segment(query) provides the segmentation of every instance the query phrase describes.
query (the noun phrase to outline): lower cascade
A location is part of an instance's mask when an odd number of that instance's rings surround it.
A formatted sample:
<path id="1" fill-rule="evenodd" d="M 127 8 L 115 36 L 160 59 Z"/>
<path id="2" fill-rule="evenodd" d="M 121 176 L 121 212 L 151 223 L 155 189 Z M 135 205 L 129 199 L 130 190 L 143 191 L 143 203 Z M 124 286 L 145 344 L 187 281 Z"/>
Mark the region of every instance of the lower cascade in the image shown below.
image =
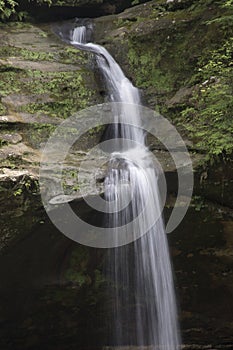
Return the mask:
<path id="1" fill-rule="evenodd" d="M 159 185 L 159 169 L 150 158 L 145 141 L 146 136 L 141 128 L 133 127 L 134 124 L 140 125 L 141 118 L 138 107 L 141 103 L 139 92 L 125 76 L 120 67 L 106 49 L 99 45 L 88 42 L 91 25 L 87 20 L 79 20 L 75 28 L 69 29 L 68 33 L 59 33 L 62 38 L 76 47 L 93 53 L 99 70 L 103 76 L 108 96 L 110 102 L 120 102 L 118 108 L 114 110 L 115 124 L 110 125 L 106 133 L 108 139 L 114 140 L 117 149 L 112 151 L 107 173 L 104 183 L 105 192 L 104 196 L 108 207 L 108 214 L 104 214 L 105 226 L 114 228 L 114 237 L 115 247 L 108 251 L 105 273 L 108 281 L 113 305 L 111 312 L 109 336 L 109 346 L 136 346 L 140 348 L 147 347 L 154 349 L 163 349 L 176 350 L 180 348 L 180 340 L 177 317 L 177 311 L 172 272 L 167 239 L 161 212 Z M 131 236 L 131 243 L 126 245 L 118 244 L 118 236 L 123 227 L 126 234 Z"/>

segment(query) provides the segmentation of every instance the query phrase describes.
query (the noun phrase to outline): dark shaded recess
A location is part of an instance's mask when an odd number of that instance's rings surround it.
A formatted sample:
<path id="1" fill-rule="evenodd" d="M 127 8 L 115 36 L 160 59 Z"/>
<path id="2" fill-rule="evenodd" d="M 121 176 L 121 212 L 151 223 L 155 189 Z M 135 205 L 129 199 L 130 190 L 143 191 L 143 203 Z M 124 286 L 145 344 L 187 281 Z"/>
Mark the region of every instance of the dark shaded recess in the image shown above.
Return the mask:
<path id="1" fill-rule="evenodd" d="M 69 44 L 71 40 L 72 42 L 72 34 L 74 29 L 78 26 L 85 26 L 86 28 L 86 36 L 87 42 L 91 42 L 92 40 L 92 32 L 91 21 L 87 18 L 78 18 L 76 17 L 71 20 L 59 23 L 59 22 L 52 25 L 51 29 L 54 33 L 56 35 L 63 41 Z M 91 52 L 91 50 L 85 48 L 85 45 L 76 45 L 75 47 L 80 50 Z"/>
<path id="2" fill-rule="evenodd" d="M 207 168 L 207 174 L 206 172 L 207 177 L 201 181 L 197 177 L 194 187 L 197 193 L 201 195 L 204 193 L 205 198 L 220 205 L 222 205 L 233 209 L 233 197 L 232 193 L 233 189 L 233 154 L 229 155 L 224 155 L 224 152 L 221 157 L 220 155 L 213 165 L 211 163 Z"/>
<path id="3" fill-rule="evenodd" d="M 232 278 L 233 268 L 231 256 L 216 254 L 228 246 L 227 236 L 224 229 L 226 223 L 230 224 L 229 219 L 224 215 L 218 218 L 217 211 L 207 207 L 200 210 L 190 207 L 182 223 L 170 234 L 168 234 L 168 240 L 172 255 L 172 259 L 175 272 L 175 280 L 178 292 L 182 338 L 184 344 L 190 343 L 204 345 L 211 343 L 213 349 L 224 349 L 233 344 L 231 323 L 233 308 L 233 297 Z M 165 210 L 165 221 L 167 222 L 172 209 Z M 232 349 L 232 345 L 228 348 Z"/>
<path id="4" fill-rule="evenodd" d="M 39 225 L 35 229 L 0 256 L 0 326 L 0 348 L 6 350 L 52 349 L 68 350 L 84 347 L 88 349 L 96 349 L 105 343 L 106 329 L 106 318 L 104 289 L 95 285 L 95 270 L 101 268 L 103 250 L 89 247 L 84 247 L 66 237 L 55 228 L 48 218 L 44 223 Z M 90 281 L 81 286 L 66 278 L 66 272 L 70 265 L 74 249 L 88 257 L 87 267 L 83 272 Z M 78 208 L 83 218 L 90 216 L 92 223 L 94 218 L 89 211 L 82 207 L 82 202 L 72 204 L 74 210 Z M 78 271 L 74 271 L 75 274 L 83 269 L 82 265 L 77 267 Z"/>
<path id="5" fill-rule="evenodd" d="M 184 9 L 188 8 L 193 4 L 194 4 L 196 0 L 182 0 L 184 1 L 174 0 L 176 1 L 166 3 L 165 6 L 165 8 L 169 11 L 175 11 Z"/>
<path id="6" fill-rule="evenodd" d="M 111 344 L 111 339 L 107 339 L 107 330 L 110 324 L 107 311 L 111 308 L 111 295 L 105 295 L 105 285 L 96 288 L 94 276 L 95 269 L 100 269 L 107 250 L 81 246 L 67 238 L 56 229 L 47 219 L 23 239 L 12 246 L 0 258 L 0 349 L 7 350 L 75 350 L 79 349 L 92 350 L 101 349 L 103 345 Z M 217 218 L 216 213 L 206 208 L 197 213 L 194 209 L 190 208 L 184 220 L 174 232 L 168 235 L 169 243 L 173 257 L 174 267 L 180 301 L 183 342 L 189 344 L 222 344 L 220 348 L 216 345 L 215 349 L 225 349 L 224 345 L 232 343 L 232 334 L 231 323 L 233 310 L 232 265 L 230 257 L 203 254 L 203 251 L 223 249 L 227 244 L 223 229 L 227 218 Z M 78 249 L 82 257 L 83 251 L 88 258 L 87 268 L 85 272 L 90 278 L 90 282 L 80 287 L 65 278 L 65 273 L 69 264 L 73 251 Z M 72 203 L 72 208 L 81 212 L 82 217 L 91 219 L 93 224 L 96 220 L 93 212 L 83 207 L 83 201 Z M 165 209 L 165 220 L 167 221 L 173 209 Z M 129 258 L 133 260 L 130 254 L 131 245 L 119 249 L 129 249 Z M 83 267 L 79 266 L 77 270 L 82 271 Z"/>
<path id="7" fill-rule="evenodd" d="M 26 11 L 34 18 L 39 21 L 53 21 L 69 19 L 76 17 L 82 18 L 85 17 L 89 18 L 93 18 L 106 15 L 115 14 L 119 13 L 128 8 L 132 6 L 132 0 L 108 1 L 104 1 L 100 4 L 89 4 L 73 6 L 57 6 L 55 5 L 50 7 L 44 3 L 40 5 L 34 2 L 29 2 L 26 0 L 20 0 L 19 3 L 18 11 Z M 148 0 L 140 0 L 139 3 L 143 3 L 148 2 Z"/>

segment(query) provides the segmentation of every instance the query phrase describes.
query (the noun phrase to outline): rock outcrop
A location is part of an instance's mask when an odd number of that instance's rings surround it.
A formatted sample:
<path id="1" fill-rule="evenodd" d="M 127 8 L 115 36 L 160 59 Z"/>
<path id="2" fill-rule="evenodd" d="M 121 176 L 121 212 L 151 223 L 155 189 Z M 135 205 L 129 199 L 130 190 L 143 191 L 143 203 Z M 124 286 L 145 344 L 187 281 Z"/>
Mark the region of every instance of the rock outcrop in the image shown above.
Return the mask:
<path id="1" fill-rule="evenodd" d="M 58 16 L 62 19 L 80 16 L 95 17 L 100 14 L 111 14 L 94 19 L 94 40 L 107 48 L 120 64 L 128 77 L 140 88 L 145 104 L 164 115 L 175 125 L 185 141 L 193 161 L 195 176 L 194 198 L 190 209 L 182 224 L 169 238 L 180 298 L 182 330 L 187 349 L 218 349 L 230 348 L 232 341 L 232 222 L 232 194 L 233 189 L 232 166 L 232 72 L 231 9 L 227 1 L 155 0 L 137 5 L 138 1 L 80 1 L 53 2 L 51 9 L 43 7 L 30 11 L 31 15 L 38 11 L 38 17 L 44 20 Z M 87 107 L 103 103 L 105 94 L 104 87 L 99 85 L 98 72 L 93 73 L 93 61 L 90 55 L 63 43 L 53 34 L 48 24 L 9 23 L 0 26 L 0 178 L 1 232 L 0 236 L 1 264 L 1 291 L 6 299 L 6 304 L 1 310 L 1 321 L 4 326 L 1 335 L 2 349 L 8 344 L 10 349 L 49 348 L 76 349 L 77 345 L 94 347 L 105 343 L 107 322 L 98 324 L 105 314 L 102 306 L 105 301 L 101 271 L 103 255 L 99 251 L 77 245 L 64 237 L 48 222 L 42 204 L 38 184 L 41 153 L 48 138 L 58 125 L 69 116 Z M 84 216 L 94 219 L 96 214 L 87 210 L 77 183 L 78 166 L 87 159 L 88 150 L 100 139 L 103 129 L 97 128 L 84 135 L 66 160 L 64 186 L 67 197 L 56 195 L 51 206 L 75 198 L 72 205 L 81 209 Z M 165 210 L 166 220 L 172 209 L 177 189 L 177 177 L 175 165 L 166 149 L 150 136 L 147 143 L 162 165 L 168 182 L 169 192 Z M 102 191 L 103 170 L 98 179 L 99 186 L 97 193 Z M 91 188 L 85 195 L 94 194 L 95 188 Z M 135 5 L 121 13 L 115 13 L 131 5 Z M 93 168 L 98 166 L 98 157 L 92 164 Z M 32 298 L 24 301 L 29 290 Z M 16 318 L 12 317 L 16 310 L 21 310 Z M 94 330 L 91 338 L 90 327 Z"/>

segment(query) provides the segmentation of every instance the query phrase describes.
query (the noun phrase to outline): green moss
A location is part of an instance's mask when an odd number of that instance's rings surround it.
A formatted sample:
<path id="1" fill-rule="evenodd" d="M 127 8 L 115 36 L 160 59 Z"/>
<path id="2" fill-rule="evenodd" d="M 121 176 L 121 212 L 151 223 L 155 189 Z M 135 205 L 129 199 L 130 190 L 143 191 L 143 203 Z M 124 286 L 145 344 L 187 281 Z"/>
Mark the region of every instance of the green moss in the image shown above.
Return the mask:
<path id="1" fill-rule="evenodd" d="M 1 96 L 6 96 L 13 93 L 19 93 L 21 90 L 21 85 L 20 78 L 24 76 L 25 74 L 22 72 L 9 71 L 5 71 L 0 73 L 0 86 Z"/>
<path id="2" fill-rule="evenodd" d="M 17 55 L 20 50 L 19 49 L 12 46 L 1 46 L 0 49 L 0 57 L 3 58 L 11 56 L 13 56 Z"/>
<path id="3" fill-rule="evenodd" d="M 232 49 L 233 44 L 232 35 L 232 27 L 228 24 L 231 16 L 232 2 L 226 3 L 222 1 L 215 2 L 209 1 L 209 9 L 201 0 L 188 4 L 183 8 L 174 9 L 164 7 L 164 11 L 158 11 L 157 7 L 148 14 L 148 18 L 141 18 L 142 23 L 136 23 L 129 32 L 128 57 L 129 66 L 128 71 L 137 86 L 145 91 L 149 104 L 171 119 L 174 123 L 188 138 L 193 140 L 195 148 L 205 153 L 210 157 L 222 154 L 229 154 L 233 152 L 232 137 L 233 130 L 232 123 L 232 110 L 233 106 L 232 91 L 233 82 L 232 61 L 233 54 Z M 188 96 L 184 101 L 168 107 L 167 101 L 174 96 L 179 89 L 194 86 L 192 96 Z"/>
<path id="4" fill-rule="evenodd" d="M 0 86 L 1 96 L 5 96 L 18 93 L 26 95 L 31 95 L 38 96 L 38 103 L 35 103 L 35 98 L 30 104 L 21 106 L 12 107 L 17 112 L 24 112 L 42 114 L 64 118 L 91 104 L 94 93 L 94 91 L 87 87 L 91 73 L 85 69 L 79 69 L 86 66 L 88 57 L 87 53 L 78 50 L 72 47 L 65 47 L 57 52 L 53 52 L 33 51 L 28 49 L 9 46 L 2 46 L 0 49 L 0 58 L 7 59 L 13 57 L 17 57 L 24 60 L 37 62 L 46 61 L 61 62 L 67 64 L 78 64 L 77 71 L 47 72 L 37 70 L 23 69 L 19 69 L 6 63 L 1 65 L 0 70 Z M 3 104 L 0 113 L 5 113 L 6 110 Z M 10 28 L 10 24 L 6 25 Z"/>
<path id="5" fill-rule="evenodd" d="M 70 169 L 63 169 L 62 176 L 62 181 L 61 179 L 63 189 L 66 195 L 67 194 L 73 194 L 74 192 L 75 191 L 79 191 L 80 189 L 80 182 L 78 178 L 78 170 Z"/>
<path id="6" fill-rule="evenodd" d="M 50 52 L 46 52 L 29 50 L 24 48 L 19 48 L 12 46 L 2 46 L 0 49 L 0 57 L 4 58 L 13 56 L 16 57 L 20 57 L 26 59 L 24 60 L 37 61 L 54 61 L 56 58 L 55 54 Z"/>
<path id="7" fill-rule="evenodd" d="M 90 105 L 94 92 L 86 86 L 86 79 L 90 73 L 85 73 L 85 81 L 83 77 L 84 73 L 83 71 L 62 72 L 50 72 L 32 71 L 21 71 L 17 72 L 7 71 L 1 73 L 0 88 L 2 96 L 5 96 L 17 93 L 29 95 L 33 92 L 33 95 L 38 95 L 38 103 L 32 103 L 19 107 L 17 111 L 32 113 L 46 114 L 53 117 L 66 118 L 77 111 Z M 49 102 L 40 102 L 39 95 L 47 95 L 53 100 Z M 5 110 L 3 105 L 1 114 Z"/>
<path id="8" fill-rule="evenodd" d="M 27 60 L 34 61 L 54 61 L 54 54 L 50 52 L 50 53 L 31 51 L 32 50 L 21 49 L 20 52 L 20 56 Z"/>
<path id="9" fill-rule="evenodd" d="M 1 139 L 1 135 L 0 137 L 0 147 L 7 145 L 8 145 L 8 142 L 5 140 Z"/>
<path id="10" fill-rule="evenodd" d="M 47 94 L 54 100 L 50 102 L 32 103 L 21 107 L 21 111 L 32 113 L 47 114 L 53 117 L 67 118 L 78 110 L 87 107 L 93 94 L 93 92 L 86 87 L 81 71 L 75 72 L 68 72 L 42 73 L 37 71 L 33 71 L 29 73 L 32 79 L 29 83 L 25 83 L 24 88 L 28 92 L 33 89 L 34 94 Z"/>
<path id="11" fill-rule="evenodd" d="M 51 134 L 53 133 L 56 128 L 56 125 L 44 124 L 40 124 L 34 123 L 32 124 L 26 128 L 24 128 L 24 138 L 28 145 L 29 144 L 31 147 L 36 148 L 40 148 L 42 143 L 46 142 Z"/>
<path id="12" fill-rule="evenodd" d="M 87 53 L 76 49 L 76 48 L 69 46 L 70 47 L 65 47 L 64 50 L 63 50 L 59 52 L 59 56 L 57 58 L 58 61 L 64 63 L 62 64 L 67 64 L 86 65 L 88 58 L 89 57 Z"/>
<path id="13" fill-rule="evenodd" d="M 5 115 L 7 111 L 6 107 L 1 103 L 0 104 L 0 115 Z"/>
<path id="14" fill-rule="evenodd" d="M 140 46 L 140 55 L 138 47 L 135 48 L 135 45 L 132 45 L 129 50 L 128 55 L 129 62 L 132 68 L 135 79 L 136 85 L 140 88 L 151 88 L 165 92 L 171 91 L 173 80 L 171 74 L 172 73 L 168 71 L 167 73 L 163 74 L 159 68 L 157 67 L 162 55 L 158 54 L 156 58 L 153 50 L 148 49 L 144 51 L 142 46 Z"/>
<path id="15" fill-rule="evenodd" d="M 188 130 L 198 147 L 212 155 L 218 155 L 222 153 L 231 154 L 233 151 L 232 137 L 233 133 L 232 114 L 233 106 L 233 66 L 232 62 L 233 48 L 233 38 L 225 41 L 223 46 L 209 53 L 209 59 L 201 57 L 198 63 L 197 72 L 192 78 L 192 81 L 199 82 L 191 98 L 192 107 L 187 107 L 183 109 L 180 116 L 176 120 Z"/>
<path id="16" fill-rule="evenodd" d="M 72 47 L 65 47 L 57 52 L 56 53 L 52 52 L 48 52 L 38 51 L 12 46 L 4 46 L 4 45 L 0 47 L 0 57 L 4 59 L 12 57 L 18 57 L 27 60 L 40 62 L 41 61 L 60 62 L 64 64 L 71 64 L 82 65 L 87 63 L 88 55 L 87 53 L 78 50 Z M 44 37 L 48 36 L 46 32 L 40 31 L 38 34 Z"/>

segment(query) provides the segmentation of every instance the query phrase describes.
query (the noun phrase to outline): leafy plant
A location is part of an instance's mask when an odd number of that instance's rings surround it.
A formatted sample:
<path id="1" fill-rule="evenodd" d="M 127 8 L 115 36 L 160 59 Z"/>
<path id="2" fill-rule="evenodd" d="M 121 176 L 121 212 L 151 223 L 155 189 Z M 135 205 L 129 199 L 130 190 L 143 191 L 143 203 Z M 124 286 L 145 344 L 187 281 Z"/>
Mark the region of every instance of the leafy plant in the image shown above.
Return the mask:
<path id="1" fill-rule="evenodd" d="M 17 8 L 18 4 L 16 1 L 12 0 L 0 0 L 0 19 L 3 20 L 9 19 L 16 11 L 16 6 Z"/>
<path id="2" fill-rule="evenodd" d="M 191 101 L 193 106 L 185 108 L 181 113 L 180 123 L 190 132 L 197 146 L 212 155 L 231 154 L 233 150 L 232 140 L 233 130 L 232 117 L 233 99 L 232 95 L 233 91 L 233 65 L 232 61 L 233 49 L 233 38 L 227 40 L 220 48 L 213 50 L 209 56 L 208 60 L 201 58 L 198 64 L 199 68 L 195 78 L 199 83 L 193 94 Z"/>
<path id="3" fill-rule="evenodd" d="M 18 20 L 21 21 L 28 17 L 28 13 L 24 11 L 21 11 L 17 12 L 17 10 L 16 10 L 19 4 L 19 3 L 14 0 L 0 0 L 0 19 L 3 20 L 7 20 L 13 18 Z M 36 0 L 36 3 L 40 5 L 42 4 L 46 4 L 49 6 L 53 5 L 52 4 L 52 0 Z M 30 0 L 27 1 L 30 2 Z"/>
<path id="4" fill-rule="evenodd" d="M 22 188 L 17 188 L 19 189 L 15 190 L 13 194 L 15 195 L 13 196 L 18 196 L 22 194 L 23 192 Z"/>

